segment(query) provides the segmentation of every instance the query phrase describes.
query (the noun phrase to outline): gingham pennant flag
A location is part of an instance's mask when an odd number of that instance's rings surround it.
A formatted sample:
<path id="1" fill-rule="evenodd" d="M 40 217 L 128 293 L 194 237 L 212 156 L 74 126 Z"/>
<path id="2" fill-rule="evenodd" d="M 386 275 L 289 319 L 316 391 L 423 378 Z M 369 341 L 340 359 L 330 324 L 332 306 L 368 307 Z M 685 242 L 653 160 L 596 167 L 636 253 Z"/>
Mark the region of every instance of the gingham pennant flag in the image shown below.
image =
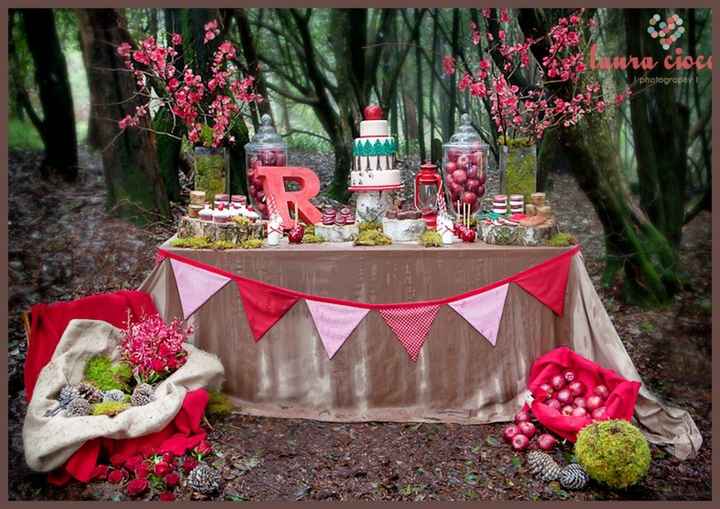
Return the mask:
<path id="1" fill-rule="evenodd" d="M 428 305 L 426 306 L 418 306 L 403 308 L 391 308 L 379 309 L 379 312 L 386 323 L 394 332 L 413 362 L 415 362 L 423 345 L 434 320 L 440 305 Z"/>

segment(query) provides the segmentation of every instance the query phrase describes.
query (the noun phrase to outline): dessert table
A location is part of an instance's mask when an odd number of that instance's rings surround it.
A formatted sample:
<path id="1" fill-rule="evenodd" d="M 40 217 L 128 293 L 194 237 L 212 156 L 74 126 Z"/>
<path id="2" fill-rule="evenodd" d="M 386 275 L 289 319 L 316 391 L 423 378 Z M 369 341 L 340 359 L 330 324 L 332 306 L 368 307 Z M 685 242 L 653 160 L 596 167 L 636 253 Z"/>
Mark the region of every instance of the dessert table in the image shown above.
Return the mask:
<path id="1" fill-rule="evenodd" d="M 226 284 L 187 320 L 194 327 L 193 342 L 201 349 L 218 355 L 226 370 L 225 392 L 234 399 L 243 413 L 266 416 L 304 418 L 332 421 L 414 421 L 476 424 L 511 420 L 525 400 L 527 376 L 534 359 L 563 344 L 628 379 L 641 380 L 594 288 L 579 251 L 571 256 L 563 315 L 559 316 L 517 285 L 510 284 L 495 346 L 448 306 L 440 307 L 416 362 L 410 361 L 408 354 L 379 313 L 369 312 L 330 360 L 324 348 L 307 306 L 299 300 L 258 342 L 253 339 L 236 284 Z M 440 248 L 424 248 L 414 243 L 364 248 L 347 243 L 287 245 L 262 249 L 200 250 L 173 248 L 168 240 L 161 249 L 238 275 L 299 292 L 367 303 L 393 303 L 443 298 L 475 289 L 508 277 L 566 252 L 568 248 L 493 246 L 480 243 L 460 243 Z M 671 452 L 680 457 L 692 456 L 703 440 L 688 413 L 662 404 L 643 385 L 634 415 L 651 442 L 668 445 Z M 161 259 L 140 288 L 151 294 L 165 320 L 184 316 L 170 259 Z"/>

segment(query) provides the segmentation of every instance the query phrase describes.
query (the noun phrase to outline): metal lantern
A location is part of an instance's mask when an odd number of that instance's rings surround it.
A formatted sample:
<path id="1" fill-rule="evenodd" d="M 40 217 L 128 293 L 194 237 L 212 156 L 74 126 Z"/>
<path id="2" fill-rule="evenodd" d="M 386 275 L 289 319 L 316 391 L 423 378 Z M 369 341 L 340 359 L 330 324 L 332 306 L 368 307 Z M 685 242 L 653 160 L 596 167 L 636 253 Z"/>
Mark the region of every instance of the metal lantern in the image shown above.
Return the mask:
<path id="1" fill-rule="evenodd" d="M 287 166 L 287 145 L 272 125 L 272 119 L 267 113 L 261 116 L 260 126 L 250 142 L 245 145 L 248 193 L 252 204 L 263 218 L 267 218 L 268 212 L 262 179 L 255 176 L 256 169 L 261 166 Z"/>
<path id="2" fill-rule="evenodd" d="M 438 172 L 437 166 L 429 162 L 420 166 L 420 170 L 415 177 L 414 202 L 415 207 L 420 211 L 428 229 L 435 230 L 438 210 L 438 196 L 442 191 L 443 186 L 442 182 L 442 178 Z"/>
<path id="3" fill-rule="evenodd" d="M 460 121 L 460 125 L 456 133 L 452 135 L 449 141 L 443 145 L 443 161 L 442 165 L 446 196 L 451 208 L 456 211 L 463 211 L 465 206 L 469 206 L 471 213 L 477 212 L 481 206 L 481 199 L 486 190 L 487 173 L 489 149 L 488 145 L 483 143 L 477 131 L 472 127 L 469 114 L 462 114 Z"/>

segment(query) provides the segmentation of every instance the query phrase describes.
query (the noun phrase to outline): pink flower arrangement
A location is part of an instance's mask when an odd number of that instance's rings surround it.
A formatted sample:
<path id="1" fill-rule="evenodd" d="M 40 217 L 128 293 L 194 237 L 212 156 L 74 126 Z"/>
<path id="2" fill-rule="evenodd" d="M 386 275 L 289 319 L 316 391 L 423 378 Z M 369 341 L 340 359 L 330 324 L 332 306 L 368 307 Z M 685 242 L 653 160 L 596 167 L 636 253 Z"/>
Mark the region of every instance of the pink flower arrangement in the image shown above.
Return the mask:
<path id="1" fill-rule="evenodd" d="M 139 322 L 134 323 L 129 320 L 127 325 L 123 332 L 123 338 L 121 343 L 122 355 L 133 367 L 137 378 L 148 383 L 154 383 L 169 375 L 174 370 L 182 366 L 186 360 L 187 354 L 183 347 L 188 335 L 192 333 L 192 327 L 183 329 L 182 324 L 178 319 L 166 324 L 158 314 L 143 317 Z"/>
<path id="2" fill-rule="evenodd" d="M 489 101 L 491 117 L 499 134 L 507 135 L 521 135 L 539 139 L 547 129 L 559 126 L 568 127 L 577 124 L 585 116 L 594 112 L 602 113 L 607 107 L 600 84 L 586 79 L 585 50 L 589 45 L 583 25 L 583 8 L 568 17 L 560 18 L 545 37 L 537 39 L 527 38 L 521 41 L 511 41 L 508 36 L 507 25 L 510 21 L 509 10 L 504 8 L 495 13 L 500 25 L 495 38 L 488 30 L 485 37 L 489 44 L 484 50 L 485 56 L 479 61 L 476 71 L 466 70 L 458 81 L 458 90 L 469 91 L 470 95 Z M 513 81 L 513 75 L 520 69 L 529 68 L 535 66 L 535 74 L 540 78 L 526 90 L 521 90 Z M 572 92 L 569 101 L 553 95 L 547 86 L 555 83 L 566 84 Z M 531 61 L 530 57 L 532 46 L 542 43 L 548 45 L 548 54 L 541 62 Z M 471 25 L 472 43 L 477 46 L 482 40 L 484 35 L 474 21 Z M 622 103 L 632 93 L 629 89 L 615 97 L 615 105 Z M 481 13 L 486 19 L 491 17 L 493 9 L 484 8 Z M 455 72 L 454 66 L 444 65 L 445 73 L 450 74 Z M 592 29 L 593 24 L 591 19 L 585 23 Z M 491 58 L 493 54 L 501 58 Z"/>
<path id="3" fill-rule="evenodd" d="M 129 43 L 122 43 L 117 49 L 117 53 L 123 60 L 125 66 L 136 78 L 137 95 L 147 99 L 145 103 L 137 107 L 134 113 L 126 116 L 118 122 L 119 128 L 142 127 L 143 119 L 149 115 L 151 101 L 155 107 L 166 107 L 186 128 L 190 143 L 216 147 L 226 143 L 234 143 L 234 139 L 230 134 L 234 124 L 240 117 L 243 107 L 249 103 L 262 101 L 262 97 L 254 92 L 254 77 L 240 74 L 236 48 L 229 40 L 219 43 L 213 55 L 210 67 L 210 77 L 204 82 L 201 71 L 185 65 L 181 70 L 176 67 L 183 40 L 181 34 L 173 33 L 170 37 L 170 46 L 161 45 L 151 36 L 139 42 L 138 48 L 134 49 Z M 216 19 L 204 25 L 204 44 L 210 44 L 221 33 Z"/>

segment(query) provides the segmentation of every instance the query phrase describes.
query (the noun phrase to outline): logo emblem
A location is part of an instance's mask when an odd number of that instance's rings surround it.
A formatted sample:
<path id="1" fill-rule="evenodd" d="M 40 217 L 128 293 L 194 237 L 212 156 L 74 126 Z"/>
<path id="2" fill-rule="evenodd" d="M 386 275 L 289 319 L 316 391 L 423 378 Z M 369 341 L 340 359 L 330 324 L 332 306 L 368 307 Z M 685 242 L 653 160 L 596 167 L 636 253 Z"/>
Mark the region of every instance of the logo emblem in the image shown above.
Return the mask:
<path id="1" fill-rule="evenodd" d="M 668 50 L 672 44 L 676 42 L 681 37 L 685 31 L 683 24 L 683 20 L 679 15 L 674 14 L 662 22 L 660 14 L 656 13 L 649 21 L 649 26 L 647 30 L 651 37 L 658 40 L 664 50 Z"/>

